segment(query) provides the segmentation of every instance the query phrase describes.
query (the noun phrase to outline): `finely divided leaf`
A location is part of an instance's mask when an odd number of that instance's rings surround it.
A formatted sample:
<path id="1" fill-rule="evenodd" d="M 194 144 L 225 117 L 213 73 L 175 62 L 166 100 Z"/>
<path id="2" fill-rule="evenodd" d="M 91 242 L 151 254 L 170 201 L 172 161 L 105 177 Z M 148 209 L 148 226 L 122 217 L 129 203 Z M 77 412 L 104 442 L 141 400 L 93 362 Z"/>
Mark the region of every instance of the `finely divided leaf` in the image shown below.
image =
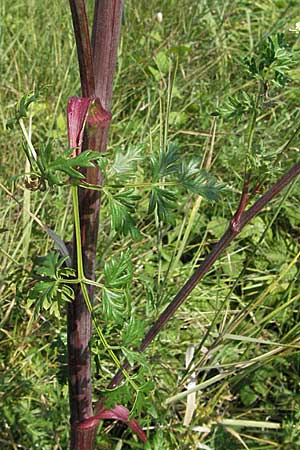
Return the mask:
<path id="1" fill-rule="evenodd" d="M 222 106 L 216 109 L 216 110 L 212 115 L 216 116 L 220 116 L 225 118 L 230 119 L 234 118 L 239 120 L 239 119 L 243 118 L 245 114 L 250 113 L 257 107 L 255 101 L 255 97 L 246 93 L 244 90 L 235 95 L 229 96 Z"/>
<path id="2" fill-rule="evenodd" d="M 36 258 L 36 262 L 34 270 L 37 281 L 29 293 L 28 306 L 35 304 L 36 314 L 42 309 L 49 310 L 50 314 L 54 314 L 56 317 L 60 317 L 60 307 L 65 305 L 65 301 L 72 301 L 74 298 L 74 292 L 71 286 L 63 283 L 64 278 L 70 278 L 74 277 L 74 270 L 70 268 L 64 268 L 63 266 L 68 258 L 68 256 L 62 258 L 56 253 L 52 252 L 45 256 Z"/>
<path id="3" fill-rule="evenodd" d="M 179 177 L 179 181 L 183 187 L 192 192 L 202 196 L 208 200 L 217 200 L 219 197 L 221 192 L 225 186 L 217 182 L 217 180 L 206 171 L 202 169 L 199 169 L 200 161 L 195 159 L 188 161 L 182 160 Z"/>
<path id="4" fill-rule="evenodd" d="M 130 320 L 124 323 L 124 326 L 122 332 L 122 339 L 124 346 L 135 345 L 137 345 L 141 339 L 144 335 L 144 321 L 136 319 L 134 315 L 132 314 L 131 313 Z"/>
<path id="5" fill-rule="evenodd" d="M 151 158 L 152 168 L 152 179 L 153 183 L 168 183 L 173 182 L 174 186 L 172 190 L 167 186 L 159 187 L 155 186 L 151 189 L 148 210 L 149 214 L 156 212 L 160 220 L 170 223 L 173 219 L 172 212 L 176 206 L 176 201 L 181 192 L 178 188 L 182 187 L 196 194 L 201 195 L 208 200 L 214 200 L 218 199 L 220 192 L 223 188 L 209 173 L 201 169 L 201 163 L 200 159 L 194 158 L 190 159 L 180 157 L 176 144 L 170 144 L 166 150 L 160 150 L 159 153 Z"/>
<path id="6" fill-rule="evenodd" d="M 119 259 L 113 257 L 106 263 L 104 268 L 105 286 L 103 292 L 102 301 L 104 313 L 107 319 L 113 319 L 119 323 L 125 315 L 127 304 L 128 289 L 132 279 L 133 274 L 133 270 L 131 262 L 131 255 L 129 250 L 121 253 Z"/>
<path id="7" fill-rule="evenodd" d="M 140 352 L 123 347 L 122 346 L 122 351 L 124 355 L 130 364 L 132 366 L 133 366 L 138 363 L 139 365 L 144 366 L 147 364 L 147 360 L 145 354 L 144 354 Z"/>
<path id="8" fill-rule="evenodd" d="M 62 172 L 66 174 L 72 178 L 79 179 L 84 178 L 82 173 L 78 169 L 79 167 L 84 168 L 90 167 L 94 167 L 96 165 L 93 163 L 101 158 L 101 155 L 97 152 L 90 150 L 86 150 L 73 158 L 70 157 L 73 152 L 73 148 L 65 152 L 64 155 L 59 156 L 58 158 L 48 165 L 47 172 L 50 173 L 54 173 L 57 171 Z"/>
<path id="9" fill-rule="evenodd" d="M 128 284 L 132 279 L 133 274 L 133 270 L 131 260 L 131 255 L 130 251 L 126 251 L 121 253 L 119 259 L 113 257 L 105 264 L 104 271 L 105 280 L 106 286 L 113 288 L 118 288 Z"/>
<path id="10" fill-rule="evenodd" d="M 119 193 L 112 195 L 111 193 L 107 193 L 108 197 L 109 205 L 111 213 L 111 225 L 114 230 L 125 235 L 129 233 L 134 237 L 137 231 L 134 225 L 134 221 L 132 215 L 136 208 L 136 203 L 140 198 L 140 196 L 136 194 L 134 188 L 130 188 L 126 189 L 122 189 Z"/>
<path id="11" fill-rule="evenodd" d="M 104 287 L 102 294 L 102 301 L 103 309 L 106 319 L 109 320 L 114 319 L 118 324 L 122 320 L 122 316 L 125 315 L 126 307 L 126 303 L 125 296 L 123 292 L 119 290 L 112 290 L 106 287 Z"/>
<path id="12" fill-rule="evenodd" d="M 16 112 L 14 117 L 8 120 L 6 124 L 6 128 L 12 129 L 14 125 L 18 123 L 19 120 L 26 117 L 28 109 L 31 103 L 35 102 L 39 94 L 38 92 L 30 92 L 24 95 L 23 95 L 16 108 Z"/>
<path id="13" fill-rule="evenodd" d="M 140 147 L 132 149 L 128 149 L 125 154 L 118 150 L 116 153 L 115 158 L 110 170 L 110 176 L 117 175 L 121 176 L 122 175 L 131 176 L 136 174 L 136 163 L 142 160 L 143 158 L 141 154 L 142 149 Z"/>
<path id="14" fill-rule="evenodd" d="M 166 151 L 160 149 L 159 154 L 151 158 L 153 178 L 154 182 L 158 181 L 163 178 L 177 173 L 178 169 L 178 165 L 179 157 L 178 148 L 176 144 L 170 144 Z"/>
<path id="15" fill-rule="evenodd" d="M 166 221 L 168 219 L 171 208 L 172 210 L 176 205 L 176 194 L 169 190 L 160 188 L 155 186 L 151 191 L 149 203 L 148 212 L 150 214 L 156 211 L 160 220 Z"/>

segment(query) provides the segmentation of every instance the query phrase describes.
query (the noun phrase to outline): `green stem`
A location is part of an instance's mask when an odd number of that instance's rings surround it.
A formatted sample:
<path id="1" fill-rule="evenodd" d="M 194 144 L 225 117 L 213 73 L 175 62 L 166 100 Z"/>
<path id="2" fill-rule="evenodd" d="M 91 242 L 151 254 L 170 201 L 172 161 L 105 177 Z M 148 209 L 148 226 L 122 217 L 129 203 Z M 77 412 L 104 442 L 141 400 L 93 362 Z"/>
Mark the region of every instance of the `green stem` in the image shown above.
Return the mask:
<path id="1" fill-rule="evenodd" d="M 61 281 L 62 284 L 81 284 L 81 283 L 94 286 L 96 287 L 103 288 L 104 286 L 103 284 L 95 282 L 95 281 L 85 278 L 65 279 L 64 277 Z"/>
<path id="2" fill-rule="evenodd" d="M 74 210 L 75 232 L 76 247 L 77 255 L 77 268 L 79 280 L 85 278 L 84 273 L 83 265 L 82 250 L 81 242 L 80 225 L 79 203 L 78 198 L 78 191 L 76 186 L 72 186 L 73 212 Z"/>
<path id="3" fill-rule="evenodd" d="M 126 183 L 126 185 L 121 185 L 123 184 L 108 186 L 110 185 L 102 186 L 96 185 L 84 182 L 85 183 L 76 182 L 76 186 L 87 189 L 92 190 L 104 192 L 107 192 L 108 190 L 115 189 L 119 190 L 125 188 L 148 188 L 150 189 L 154 187 L 167 186 L 178 186 L 178 181 L 172 181 L 168 182 L 164 181 L 163 182 L 151 183 L 152 182 L 144 183 Z"/>
<path id="4" fill-rule="evenodd" d="M 24 137 L 31 152 L 31 155 L 36 162 L 37 160 L 37 155 L 36 151 L 33 146 L 30 138 L 27 132 L 26 128 L 22 119 L 19 119 L 19 123 Z"/>
<path id="5" fill-rule="evenodd" d="M 82 252 L 81 238 L 79 209 L 78 190 L 77 186 L 72 186 L 72 193 L 75 228 L 75 234 L 77 257 L 77 266 L 78 278 L 75 280 L 70 280 L 73 284 L 76 282 L 80 284 L 80 287 L 89 312 L 92 318 L 94 326 L 102 344 L 104 348 L 108 353 L 118 369 L 118 370 L 122 370 L 123 375 L 137 393 L 139 390 L 139 388 L 131 378 L 126 370 L 122 368 L 120 361 L 112 350 L 105 337 L 101 329 L 98 324 L 93 312 L 93 308 L 91 303 L 87 289 L 87 284 L 103 287 L 104 286 L 97 283 L 87 279 L 84 274 Z"/>

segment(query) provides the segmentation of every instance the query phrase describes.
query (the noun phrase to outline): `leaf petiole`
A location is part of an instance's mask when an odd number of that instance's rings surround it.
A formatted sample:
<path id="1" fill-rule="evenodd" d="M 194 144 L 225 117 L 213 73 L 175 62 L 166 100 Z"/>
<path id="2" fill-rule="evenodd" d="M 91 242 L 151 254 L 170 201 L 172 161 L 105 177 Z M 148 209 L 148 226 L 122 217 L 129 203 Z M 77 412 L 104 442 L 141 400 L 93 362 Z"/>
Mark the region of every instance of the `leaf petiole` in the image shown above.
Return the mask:
<path id="1" fill-rule="evenodd" d="M 77 256 L 77 268 L 78 276 L 77 280 L 72 280 L 72 282 L 77 281 L 80 285 L 82 292 L 84 298 L 86 303 L 87 308 L 90 313 L 97 333 L 104 348 L 108 353 L 118 369 L 120 370 L 125 378 L 130 384 L 136 392 L 139 392 L 139 388 L 129 375 L 127 371 L 123 368 L 119 360 L 111 348 L 106 339 L 94 316 L 93 312 L 93 308 L 90 299 L 87 288 L 87 284 L 91 284 L 97 286 L 104 287 L 100 284 L 87 279 L 84 274 L 81 242 L 80 221 L 79 211 L 78 192 L 78 186 L 72 186 L 72 194 L 74 215 L 75 229 L 76 246 Z"/>

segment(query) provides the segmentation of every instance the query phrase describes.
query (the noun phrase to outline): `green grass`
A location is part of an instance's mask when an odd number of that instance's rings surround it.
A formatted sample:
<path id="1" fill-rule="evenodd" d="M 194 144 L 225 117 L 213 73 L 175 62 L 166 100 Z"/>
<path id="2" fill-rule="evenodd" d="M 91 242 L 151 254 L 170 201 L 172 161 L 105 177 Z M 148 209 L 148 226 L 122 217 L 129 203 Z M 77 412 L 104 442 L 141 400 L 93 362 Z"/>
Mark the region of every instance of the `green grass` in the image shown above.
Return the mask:
<path id="1" fill-rule="evenodd" d="M 132 308 L 147 328 L 221 235 L 238 202 L 241 189 L 246 138 L 246 124 L 213 117 L 211 113 L 231 95 L 242 89 L 253 89 L 242 70 L 242 59 L 271 33 L 285 31 L 299 61 L 299 38 L 289 31 L 300 19 L 298 2 L 281 0 L 256 2 L 240 1 L 129 1 L 125 2 L 123 27 L 114 93 L 109 152 L 141 146 L 144 155 L 148 157 L 161 146 L 177 141 L 182 156 L 201 156 L 203 163 L 227 188 L 220 201 L 211 203 L 183 193 L 178 198 L 174 224 L 163 226 L 147 214 L 147 203 L 143 198 L 134 214 L 143 239 L 137 242 L 112 234 L 107 208 L 102 209 L 97 266 L 97 281 L 102 282 L 104 262 L 131 246 L 134 266 L 134 283 L 131 290 Z M 156 450 L 209 448 L 213 450 L 268 449 L 295 450 L 300 447 L 299 375 L 300 371 L 299 261 L 300 195 L 298 182 L 282 203 L 283 194 L 254 220 L 227 250 L 146 353 L 151 366 L 146 378 L 155 382 L 139 421 L 149 432 L 149 443 L 144 447 L 126 430 L 113 430 L 106 421 L 98 437 L 98 449 L 118 449 L 143 448 Z M 79 94 L 79 78 L 68 2 L 53 1 L 47 6 L 40 0 L 15 1 L 3 0 L 0 7 L 0 122 L 0 309 L 1 354 L 0 365 L 0 447 L 4 449 L 66 449 L 68 440 L 68 408 L 66 358 L 66 318 L 63 310 L 59 319 L 45 311 L 36 314 L 33 306 L 27 307 L 28 292 L 32 284 L 31 271 L 34 257 L 48 252 L 53 244 L 27 213 L 28 209 L 66 241 L 72 237 L 71 197 L 66 188 L 28 194 L 19 175 L 25 172 L 25 162 L 19 129 L 5 131 L 5 124 L 22 94 L 36 88 L 43 90 L 40 101 L 32 106 L 32 142 L 37 147 L 53 137 L 57 154 L 67 147 L 65 112 L 68 96 Z M 299 122 L 299 64 L 293 70 L 294 80 L 278 95 L 274 104 L 258 121 L 256 143 L 263 139 L 266 148 L 274 151 L 284 145 Z M 195 346 L 192 371 L 198 369 L 196 407 L 190 427 L 183 426 L 186 402 L 185 390 L 189 376 L 185 367 L 185 355 L 190 344 Z M 96 339 L 93 344 L 96 400 L 116 369 Z M 120 344 L 119 328 L 112 322 L 104 324 L 99 293 L 97 291 L 95 312 L 108 341 L 115 346 Z M 298 158 L 298 141 L 294 142 L 266 182 L 266 186 Z M 147 181 L 147 174 L 139 167 L 137 182 Z M 163 23 L 158 23 L 155 14 L 163 12 Z M 3 185 L 14 197 L 4 191 Z"/>

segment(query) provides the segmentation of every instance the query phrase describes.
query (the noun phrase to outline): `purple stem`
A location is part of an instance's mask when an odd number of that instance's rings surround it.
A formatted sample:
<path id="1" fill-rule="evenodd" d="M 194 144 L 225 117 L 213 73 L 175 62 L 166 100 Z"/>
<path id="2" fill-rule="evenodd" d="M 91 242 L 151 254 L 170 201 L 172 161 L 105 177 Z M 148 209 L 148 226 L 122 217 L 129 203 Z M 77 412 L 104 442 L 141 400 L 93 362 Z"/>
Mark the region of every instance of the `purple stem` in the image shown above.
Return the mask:
<path id="1" fill-rule="evenodd" d="M 71 433 L 71 449 L 76 448 L 77 442 L 75 428 L 76 423 L 85 419 L 92 414 L 91 385 L 91 371 L 89 345 L 91 334 L 91 319 L 81 292 L 78 286 L 75 291 L 75 298 L 73 302 L 68 304 L 68 358 L 69 380 L 69 390 Z M 82 96 L 86 97 L 94 95 L 94 79 L 91 46 L 84 0 L 70 0 L 70 4 L 76 41 L 82 92 Z M 73 258 L 74 267 L 76 267 L 76 254 L 74 251 Z M 85 265 L 86 263 L 86 247 L 83 251 Z"/>
<path id="2" fill-rule="evenodd" d="M 69 0 L 70 4 L 76 41 L 82 92 L 82 97 L 99 97 L 103 107 L 109 112 L 111 102 L 113 78 L 116 60 L 122 13 L 122 0 L 96 0 L 94 14 L 92 46 L 90 40 L 84 0 Z M 77 288 L 75 292 L 75 299 L 68 307 L 68 352 L 70 403 L 71 415 L 71 450 L 91 450 L 94 446 L 97 427 L 88 430 L 80 431 L 76 425 L 93 415 L 91 389 L 91 366 L 89 346 L 91 335 L 91 316 L 87 309 L 81 290 Z M 79 205 L 83 261 L 85 276 L 90 279 L 95 279 L 95 265 L 101 196 L 99 192 L 86 189 L 79 189 Z M 108 128 L 97 128 L 87 126 L 84 136 L 83 149 L 90 149 L 101 152 L 106 151 L 108 139 Z M 95 167 L 86 169 L 83 173 L 88 183 L 102 185 L 102 173 Z M 94 295 L 94 288 L 89 286 L 89 294 L 92 302 Z M 76 268 L 76 252 L 73 256 L 74 265 Z"/>
<path id="3" fill-rule="evenodd" d="M 112 93 L 113 79 L 115 70 L 120 33 L 123 5 L 123 0 L 96 0 L 95 4 L 93 28 L 92 33 L 92 39 L 93 59 L 95 79 L 95 93 L 100 99 L 102 105 L 106 110 L 110 111 Z"/>
<path id="4" fill-rule="evenodd" d="M 89 33 L 89 29 L 85 5 L 85 0 L 69 0 L 72 16 L 73 25 L 76 43 L 80 75 L 82 95 L 84 97 L 90 97 L 95 95 L 95 84 L 93 66 L 91 43 Z"/>

